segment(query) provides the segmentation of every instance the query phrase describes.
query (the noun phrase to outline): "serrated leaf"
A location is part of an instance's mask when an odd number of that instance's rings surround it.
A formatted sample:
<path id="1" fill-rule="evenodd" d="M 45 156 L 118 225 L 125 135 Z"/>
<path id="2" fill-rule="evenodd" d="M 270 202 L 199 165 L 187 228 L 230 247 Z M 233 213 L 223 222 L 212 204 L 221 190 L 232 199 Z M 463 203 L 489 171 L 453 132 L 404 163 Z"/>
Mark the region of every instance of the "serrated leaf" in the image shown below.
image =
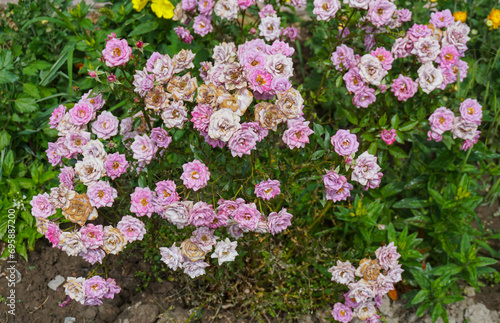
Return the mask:
<path id="1" fill-rule="evenodd" d="M 41 98 L 40 93 L 36 85 L 35 85 L 31 83 L 24 83 L 23 86 L 23 93 L 24 93 L 36 99 L 40 99 Z"/>
<path id="2" fill-rule="evenodd" d="M 6 130 L 2 130 L 2 132 L 0 132 L 0 151 L 2 151 L 5 147 L 9 145 L 11 137 L 11 136 Z"/>
<path id="3" fill-rule="evenodd" d="M 34 98 L 26 96 L 23 95 L 16 100 L 15 101 L 15 107 L 18 112 L 22 113 L 26 113 L 33 112 L 37 110 L 38 110 L 38 106 Z"/>
<path id="4" fill-rule="evenodd" d="M 0 70 L 0 84 L 3 84 L 16 82 L 19 78 L 17 75 L 5 69 L 1 69 L 3 70 Z"/>

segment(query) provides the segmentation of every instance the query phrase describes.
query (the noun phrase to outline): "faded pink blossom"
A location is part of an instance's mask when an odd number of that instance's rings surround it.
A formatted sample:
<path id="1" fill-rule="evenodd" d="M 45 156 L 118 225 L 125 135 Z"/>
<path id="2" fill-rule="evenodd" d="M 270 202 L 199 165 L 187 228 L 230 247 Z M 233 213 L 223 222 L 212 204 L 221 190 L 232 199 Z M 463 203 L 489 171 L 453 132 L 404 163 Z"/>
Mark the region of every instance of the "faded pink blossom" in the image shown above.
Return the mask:
<path id="1" fill-rule="evenodd" d="M 261 198 L 265 200 L 269 200 L 277 195 L 281 194 L 280 187 L 280 181 L 276 180 L 266 180 L 266 181 L 259 182 L 261 183 L 255 185 L 255 192 L 256 196 Z"/>
<path id="2" fill-rule="evenodd" d="M 392 145 L 395 142 L 396 138 L 396 130 L 394 129 L 388 130 L 384 129 L 383 131 L 382 129 L 381 136 L 382 140 L 388 145 Z"/>
<path id="3" fill-rule="evenodd" d="M 186 188 L 196 191 L 206 186 L 210 177 L 209 169 L 206 165 L 199 161 L 200 160 L 195 159 L 194 161 L 186 163 L 182 166 L 183 168 L 183 173 L 181 177 Z"/>

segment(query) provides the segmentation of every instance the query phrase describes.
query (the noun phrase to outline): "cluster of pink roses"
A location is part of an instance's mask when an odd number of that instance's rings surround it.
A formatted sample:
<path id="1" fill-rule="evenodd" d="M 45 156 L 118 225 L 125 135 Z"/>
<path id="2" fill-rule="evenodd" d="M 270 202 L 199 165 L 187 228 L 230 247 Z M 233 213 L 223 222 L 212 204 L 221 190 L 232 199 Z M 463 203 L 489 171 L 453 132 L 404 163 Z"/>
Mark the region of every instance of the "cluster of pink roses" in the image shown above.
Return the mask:
<path id="1" fill-rule="evenodd" d="M 288 129 L 283 132 L 283 141 L 292 149 L 296 147 L 303 148 L 309 141 L 308 136 L 314 132 L 308 127 L 309 123 L 302 118 L 303 99 L 300 93 L 292 87 L 290 79 L 293 73 L 293 64 L 290 57 L 295 50 L 287 44 L 277 40 L 271 45 L 267 45 L 262 39 L 255 39 L 236 47 L 234 43 L 223 43 L 215 47 L 213 55 L 214 63 L 208 62 L 202 62 L 201 76 L 204 82 L 198 89 L 197 100 L 198 105 L 193 109 L 191 120 L 195 127 L 212 147 L 223 147 L 227 145 L 233 156 L 241 157 L 245 154 L 250 155 L 258 143 L 267 136 L 269 130 L 277 131 L 278 124 L 286 122 Z M 249 119 L 245 114 L 255 98 L 261 101 L 254 106 L 254 121 L 241 122 L 242 118 Z"/>
<path id="2" fill-rule="evenodd" d="M 461 147 L 462 150 L 467 150 L 477 143 L 481 132 L 477 129 L 481 122 L 483 114 L 481 105 L 475 100 L 468 98 L 460 104 L 460 117 L 456 117 L 453 111 L 445 107 L 441 107 L 435 110 L 429 118 L 429 122 L 431 130 L 428 131 L 428 140 L 434 140 L 438 142 L 442 140 L 442 134 L 446 131 L 451 131 L 454 139 L 459 138 L 464 140 L 464 141 Z"/>
<path id="3" fill-rule="evenodd" d="M 195 227 L 191 237 L 183 241 L 179 248 L 174 244 L 169 248 L 161 247 L 162 260 L 173 270 L 181 269 L 192 278 L 205 274 L 205 268 L 210 265 L 204 261 L 206 254 L 215 249 L 210 257 L 218 259 L 219 265 L 228 261 L 233 261 L 238 254 L 236 250 L 237 242 L 227 239 L 218 241 L 219 237 L 215 235 L 215 229 L 226 227 L 228 233 L 234 239 L 238 239 L 246 232 L 267 233 L 276 234 L 286 229 L 291 223 L 292 215 L 284 208 L 279 212 L 272 212 L 265 218 L 254 203 L 246 203 L 243 199 L 229 200 L 219 199 L 217 208 L 202 201 L 195 202 L 186 200 L 180 202 L 180 197 L 175 191 L 175 183 L 171 181 L 163 181 L 158 183 L 154 192 L 147 188 L 143 189 L 139 188 L 133 193 L 131 211 L 136 212 L 137 216 L 146 215 L 150 216 L 152 212 L 156 212 L 162 217 L 180 229 L 190 225 Z M 198 190 L 206 186 L 210 176 L 208 168 L 197 160 L 184 164 L 181 178 L 186 188 Z M 265 181 L 256 185 L 255 192 L 257 196 L 266 199 L 272 198 L 280 193 L 278 181 Z"/>
<path id="4" fill-rule="evenodd" d="M 385 27 L 392 29 L 401 27 L 402 23 L 411 20 L 411 12 L 405 9 L 398 10 L 394 4 L 387 0 L 375 1 L 349 1 L 349 5 L 357 8 L 368 9 L 368 13 L 358 26 L 366 31 L 365 42 L 366 49 L 371 52 L 362 56 L 355 55 L 353 49 L 343 44 L 337 47 L 333 53 L 331 59 L 338 71 L 346 71 L 343 77 L 348 91 L 355 94 L 352 101 L 357 108 L 366 108 L 376 101 L 376 90 L 369 85 L 376 87 L 383 94 L 389 86 L 399 101 L 406 101 L 417 93 L 419 87 L 427 94 L 437 89 L 445 89 L 448 84 L 456 82 L 459 77 L 461 82 L 467 75 L 468 66 L 466 62 L 460 59 L 464 54 L 467 48 L 468 36 L 470 29 L 467 25 L 459 21 L 455 22 L 449 10 L 433 14 L 429 25 L 421 25 L 415 24 L 409 29 L 404 37 L 397 38 L 390 51 L 381 46 L 372 51 L 375 41 L 375 34 L 386 32 Z M 385 80 L 396 59 L 412 56 L 421 64 L 417 71 L 418 76 L 415 81 L 408 75 L 401 74 L 392 80 L 392 84 L 388 85 Z M 333 5 L 339 0 L 316 0 L 314 4 L 325 3 L 325 7 L 315 8 L 326 15 L 324 8 L 340 7 L 340 3 Z M 343 34 L 350 33 L 344 29 Z M 436 68 L 433 63 L 439 64 Z"/>
<path id="5" fill-rule="evenodd" d="M 192 23 L 193 32 L 203 37 L 213 31 L 212 21 L 215 16 L 233 23 L 237 20 L 240 10 L 244 11 L 250 7 L 255 5 L 255 0 L 219 0 L 216 2 L 213 0 L 183 0 L 175 7 L 173 21 L 179 21 L 183 26 L 177 26 L 174 29 L 180 40 L 187 43 L 191 43 L 194 38 L 191 34 L 190 30 L 185 27 Z M 285 28 L 281 27 L 281 19 L 277 15 L 272 5 L 268 4 L 260 9 L 258 16 L 253 18 L 260 19 L 259 29 L 260 35 L 268 41 L 276 40 L 280 38 L 284 39 L 288 38 L 290 41 L 294 41 L 298 34 L 298 30 L 294 27 L 289 27 Z M 305 1 L 301 0 L 295 0 L 291 2 L 296 6 L 301 6 L 305 5 Z M 256 30 L 251 27 L 250 33 L 255 34 Z"/>
<path id="6" fill-rule="evenodd" d="M 400 281 L 403 270 L 398 262 L 400 255 L 397 251 L 397 248 L 392 241 L 389 245 L 378 248 L 375 252 L 376 258 L 375 261 L 367 258 L 361 260 L 357 269 L 348 261 L 343 262 L 338 259 L 336 265 L 331 267 L 328 271 L 332 274 L 332 281 L 349 286 L 349 291 L 344 295 L 346 304 L 336 303 L 332 311 L 332 315 L 335 320 L 345 323 L 350 322 L 354 316 L 366 322 L 373 323 L 378 323 L 380 317 L 377 313 L 376 308 L 381 306 L 382 302 L 382 297 L 390 291 L 394 289 L 394 284 Z M 360 278 L 356 282 L 356 277 Z"/>
<path id="7" fill-rule="evenodd" d="M 104 298 L 113 299 L 115 294 L 120 292 L 121 288 L 117 286 L 115 280 L 111 278 L 105 279 L 99 276 L 94 276 L 86 280 L 84 277 L 73 278 L 75 277 L 68 277 L 67 281 L 64 285 L 66 295 L 71 299 L 76 301 L 83 305 L 101 305 Z"/>
<path id="8" fill-rule="evenodd" d="M 383 173 L 380 172 L 381 168 L 377 163 L 377 157 L 365 151 L 355 160 L 352 160 L 359 147 L 359 143 L 355 134 L 351 134 L 349 130 L 340 129 L 330 139 L 336 153 L 345 158 L 346 163 L 352 167 L 351 179 L 365 186 L 365 190 L 376 188 L 380 185 Z M 350 192 L 353 188 L 352 184 L 348 183 L 346 177 L 334 170 L 330 170 L 323 176 L 323 180 L 325 187 L 326 199 L 331 200 L 335 202 L 345 200 L 350 196 Z"/>

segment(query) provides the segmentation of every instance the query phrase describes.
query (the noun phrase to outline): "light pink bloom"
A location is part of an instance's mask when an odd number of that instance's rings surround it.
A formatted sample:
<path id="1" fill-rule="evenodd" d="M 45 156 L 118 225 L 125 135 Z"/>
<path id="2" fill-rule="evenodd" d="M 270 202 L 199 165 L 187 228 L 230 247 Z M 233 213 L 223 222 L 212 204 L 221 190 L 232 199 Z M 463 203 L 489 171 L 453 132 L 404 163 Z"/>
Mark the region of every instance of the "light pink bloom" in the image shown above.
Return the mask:
<path id="1" fill-rule="evenodd" d="M 301 117 L 296 119 L 292 119 L 287 121 L 288 129 L 284 131 L 282 138 L 283 142 L 288 145 L 290 149 L 299 148 L 304 148 L 307 143 L 309 143 L 309 136 L 315 132 L 309 128 L 309 121 L 303 121 Z"/>
<path id="2" fill-rule="evenodd" d="M 65 166 L 62 168 L 61 172 L 58 177 L 59 177 L 60 183 L 62 184 L 71 190 L 73 190 L 74 188 L 73 180 L 74 182 L 75 171 L 73 167 L 69 167 Z"/>
<path id="3" fill-rule="evenodd" d="M 417 42 L 419 38 L 430 36 L 432 35 L 432 31 L 425 25 L 414 24 L 413 26 L 408 29 L 407 36 L 411 41 L 416 42 Z"/>
<path id="4" fill-rule="evenodd" d="M 340 8 L 341 6 L 340 1 L 336 0 L 314 0 L 314 5 L 313 14 L 315 14 L 316 15 L 318 20 L 321 21 L 321 20 L 328 21 L 331 19 L 335 18 L 335 16 L 337 12 Z"/>
<path id="5" fill-rule="evenodd" d="M 393 15 L 397 8 L 393 3 L 387 0 L 376 0 L 369 3 L 369 9 L 367 15 L 372 24 L 378 27 L 381 27 L 391 21 Z"/>
<path id="6" fill-rule="evenodd" d="M 136 135 L 134 141 L 131 146 L 133 153 L 133 158 L 140 162 L 144 162 L 149 165 L 156 153 L 158 149 L 156 143 L 145 134 L 141 136 Z"/>
<path id="7" fill-rule="evenodd" d="M 90 223 L 81 227 L 79 231 L 82 243 L 86 249 L 96 249 L 102 246 L 104 242 L 103 240 L 104 234 L 103 225 L 95 225 Z"/>
<path id="8" fill-rule="evenodd" d="M 199 261 L 185 261 L 183 264 L 184 273 L 188 275 L 193 279 L 206 273 L 205 268 L 209 266 L 210 265 L 202 260 L 197 260 Z"/>
<path id="9" fill-rule="evenodd" d="M 248 231 L 252 231 L 256 229 L 262 217 L 261 213 L 257 209 L 255 203 L 249 204 L 243 204 L 239 206 L 233 218 L 237 221 L 239 228 L 246 232 Z"/>
<path id="10" fill-rule="evenodd" d="M 134 75 L 134 80 L 133 84 L 135 87 L 134 92 L 139 93 L 140 96 L 143 97 L 147 94 L 146 93 L 152 90 L 154 85 L 154 75 L 152 74 L 148 74 L 146 67 L 144 67 L 142 71 L 137 69 Z"/>
<path id="11" fill-rule="evenodd" d="M 192 44 L 191 43 L 194 38 L 191 34 L 189 30 L 181 26 L 178 26 L 174 28 L 174 30 L 180 40 L 188 44 Z"/>
<path id="12" fill-rule="evenodd" d="M 158 147 L 164 148 L 168 148 L 168 147 L 172 141 L 172 139 L 164 129 L 160 128 L 153 128 L 151 131 L 151 139 L 156 143 Z"/>
<path id="13" fill-rule="evenodd" d="M 196 191 L 206 186 L 210 177 L 209 169 L 206 165 L 199 161 L 200 160 L 195 159 L 194 161 L 186 163 L 182 166 L 183 168 L 183 173 L 181 177 L 186 188 Z"/>
<path id="14" fill-rule="evenodd" d="M 343 79 L 346 83 L 346 87 L 349 92 L 356 93 L 360 92 L 366 85 L 365 81 L 363 79 L 359 73 L 359 69 L 356 67 L 352 67 L 348 72 L 344 74 Z"/>
<path id="15" fill-rule="evenodd" d="M 455 117 L 453 112 L 449 109 L 445 107 L 440 107 L 433 112 L 429 118 L 429 122 L 432 132 L 442 135 L 444 132 L 452 129 L 453 123 Z"/>
<path id="16" fill-rule="evenodd" d="M 175 242 L 171 247 L 168 248 L 164 247 L 160 247 L 161 261 L 162 261 L 171 269 L 175 271 L 179 268 L 183 269 L 184 257 L 181 252 L 179 247 L 175 246 Z M 185 262 L 189 262 L 191 261 L 187 261 Z"/>
<path id="17" fill-rule="evenodd" d="M 270 213 L 267 219 L 268 223 L 269 232 L 274 235 L 285 230 L 291 225 L 291 220 L 293 216 L 292 214 L 288 213 L 286 208 L 282 208 L 279 213 L 274 212 Z"/>
<path id="18" fill-rule="evenodd" d="M 118 134 L 119 121 L 117 117 L 116 117 L 110 112 L 104 110 L 97 118 L 97 120 L 92 123 L 92 132 L 97 135 L 98 138 L 108 139 Z"/>
<path id="19" fill-rule="evenodd" d="M 255 189 L 254 191 L 257 197 L 259 197 L 265 200 L 269 200 L 277 195 L 281 194 L 280 187 L 280 181 L 276 180 L 266 180 L 266 181 L 259 182 L 261 183 L 255 185 Z"/>
<path id="20" fill-rule="evenodd" d="M 194 124 L 193 127 L 201 132 L 208 132 L 208 129 L 210 117 L 213 113 L 213 109 L 210 105 L 206 104 L 198 104 L 193 110 L 191 113 L 192 116 L 191 121 Z"/>
<path id="21" fill-rule="evenodd" d="M 111 207 L 113 203 L 117 196 L 117 190 L 110 186 L 109 182 L 103 181 L 99 181 L 95 184 L 94 184 L 88 188 L 87 193 L 89 200 L 91 205 L 97 208 L 106 206 L 107 207 Z"/>
<path id="22" fill-rule="evenodd" d="M 386 70 L 390 70 L 392 68 L 392 64 L 394 60 L 392 56 L 391 52 L 382 47 L 375 48 L 377 49 L 373 51 L 371 53 L 372 56 L 378 58 L 382 66 L 382 68 Z"/>
<path id="23" fill-rule="evenodd" d="M 76 104 L 73 108 L 68 111 L 70 118 L 71 116 L 71 121 L 74 125 L 79 126 L 85 125 L 94 118 L 94 109 L 92 105 L 84 101 L 80 101 L 80 102 Z"/>
<path id="24" fill-rule="evenodd" d="M 193 207 L 189 214 L 189 223 L 197 227 L 205 226 L 208 227 L 213 221 L 216 215 L 213 206 L 206 203 L 201 200 L 193 205 Z"/>
<path id="25" fill-rule="evenodd" d="M 181 198 L 180 197 L 176 191 L 176 186 L 174 181 L 169 180 L 165 180 L 156 183 L 156 187 L 155 191 L 157 195 L 157 199 L 160 204 L 164 206 L 167 205 L 171 204 L 179 200 Z"/>
<path id="26" fill-rule="evenodd" d="M 195 33 L 203 37 L 209 33 L 213 31 L 213 27 L 210 20 L 207 16 L 201 15 L 199 15 L 195 17 L 193 27 Z"/>
<path id="27" fill-rule="evenodd" d="M 481 105 L 476 100 L 468 98 L 460 104 L 460 110 L 461 116 L 466 122 L 473 123 L 479 125 L 481 124 L 482 116 L 483 116 L 482 109 Z"/>
<path id="28" fill-rule="evenodd" d="M 46 193 L 42 193 L 44 194 L 39 194 L 33 197 L 33 198 L 30 202 L 30 203 L 32 207 L 31 213 L 34 217 L 38 218 L 42 218 L 45 219 L 52 215 L 56 213 L 56 211 L 54 207 L 49 201 L 49 195 Z"/>
<path id="29" fill-rule="evenodd" d="M 260 18 L 264 18 L 269 16 L 274 17 L 276 16 L 276 12 L 271 4 L 268 4 L 260 9 L 259 13 L 258 13 Z"/>
<path id="30" fill-rule="evenodd" d="M 350 133 L 350 130 L 339 129 L 334 136 L 331 137 L 331 142 L 335 149 L 336 153 L 342 156 L 348 156 L 352 154 L 357 152 L 359 145 L 356 135 Z"/>
<path id="31" fill-rule="evenodd" d="M 366 151 L 356 159 L 352 174 L 352 180 L 359 182 L 362 185 L 367 185 L 369 180 L 376 179 L 379 177 L 378 174 L 381 169 L 377 162 L 377 157 L 373 156 Z"/>
<path id="32" fill-rule="evenodd" d="M 153 52 L 146 62 L 146 68 L 149 73 L 153 73 L 154 67 L 156 60 L 163 58 L 163 55 L 158 52 Z"/>
<path id="33" fill-rule="evenodd" d="M 105 258 L 106 254 L 104 250 L 100 248 L 96 248 L 98 249 L 89 249 L 88 248 L 86 252 L 82 252 L 78 255 L 80 256 L 89 263 L 94 264 L 98 262 L 102 264 L 102 260 Z"/>
<path id="34" fill-rule="evenodd" d="M 244 10 L 251 6 L 255 4 L 255 0 L 238 0 L 238 3 L 240 7 L 240 9 Z"/>
<path id="35" fill-rule="evenodd" d="M 240 130 L 235 131 L 231 137 L 228 142 L 228 147 L 231 151 L 231 155 L 234 157 L 238 156 L 242 158 L 243 154 L 250 155 L 252 150 L 255 150 L 258 138 L 254 131 L 248 130 L 238 129 Z"/>
<path id="36" fill-rule="evenodd" d="M 132 216 L 126 215 L 117 223 L 117 228 L 122 234 L 128 242 L 132 242 L 138 240 L 142 240 L 146 231 L 144 223 L 140 220 Z"/>
<path id="37" fill-rule="evenodd" d="M 347 285 L 355 280 L 355 276 L 356 268 L 348 260 L 344 262 L 337 260 L 335 265 L 327 270 L 332 274 L 332 281 L 342 284 Z"/>
<path id="38" fill-rule="evenodd" d="M 342 323 L 347 323 L 351 321 L 353 317 L 353 314 L 351 308 L 341 303 L 335 303 L 333 309 L 331 313 L 334 319 Z"/>
<path id="39" fill-rule="evenodd" d="M 475 136 L 471 139 L 465 140 L 460 148 L 460 149 L 465 151 L 469 149 L 475 145 L 475 143 L 476 145 L 480 136 L 481 131 L 476 131 Z"/>
<path id="40" fill-rule="evenodd" d="M 48 221 L 47 228 L 47 233 L 46 231 L 45 236 L 51 243 L 53 248 L 54 247 L 58 247 L 59 242 L 60 240 L 59 238 L 62 231 L 59 227 L 58 224 L 51 221 Z"/>
<path id="41" fill-rule="evenodd" d="M 157 199 L 155 193 L 147 187 L 146 188 L 136 187 L 134 193 L 131 194 L 131 204 L 130 211 L 134 213 L 139 217 L 146 216 L 150 217 L 157 209 Z"/>
<path id="42" fill-rule="evenodd" d="M 259 26 L 258 27 L 260 31 L 260 36 L 264 37 L 266 41 L 272 41 L 278 38 L 280 34 L 280 26 L 281 20 L 279 17 L 275 17 L 267 16 L 268 17 L 261 18 L 261 22 Z"/>
<path id="43" fill-rule="evenodd" d="M 345 44 L 341 44 L 341 45 L 337 47 L 335 51 L 332 53 L 331 60 L 334 64 L 335 65 L 337 70 L 341 71 L 344 69 L 348 70 L 356 65 L 356 62 L 353 49 L 349 47 L 348 48 Z"/>
<path id="44" fill-rule="evenodd" d="M 216 242 L 219 237 L 215 236 L 214 234 L 214 230 L 207 227 L 198 227 L 192 234 L 190 240 L 195 244 L 203 251 L 207 253 L 211 251 Z"/>
<path id="45" fill-rule="evenodd" d="M 431 16 L 430 23 L 434 25 L 434 27 L 439 28 L 446 28 L 450 26 L 454 22 L 454 18 L 450 10 L 448 9 L 439 12 L 431 13 Z"/>
<path id="46" fill-rule="evenodd" d="M 64 117 L 64 116 L 66 112 L 66 107 L 63 105 L 59 105 L 52 113 L 50 118 L 49 120 L 49 124 L 51 129 L 56 128 L 57 126 Z"/>
<path id="47" fill-rule="evenodd" d="M 394 242 L 392 242 L 388 244 L 388 245 L 380 247 L 375 251 L 375 254 L 379 263 L 384 270 L 389 270 L 394 267 L 398 265 L 398 259 L 402 256 L 397 252 L 397 248 L 394 244 Z"/>
<path id="48" fill-rule="evenodd" d="M 125 65 L 129 60 L 132 53 L 132 48 L 128 44 L 127 39 L 119 39 L 113 38 L 106 43 L 105 49 L 103 49 L 102 53 L 107 66 L 110 67 Z"/>
<path id="49" fill-rule="evenodd" d="M 117 152 L 118 153 L 114 153 L 107 156 L 105 161 L 104 164 L 107 174 L 112 179 L 114 179 L 120 176 L 126 172 L 129 166 L 129 165 L 124 154 L 120 154 Z"/>
<path id="50" fill-rule="evenodd" d="M 383 131 L 382 129 L 381 136 L 382 140 L 388 145 L 392 145 L 395 142 L 396 138 L 396 130 L 394 129 L 388 130 L 384 129 Z"/>
<path id="51" fill-rule="evenodd" d="M 398 99 L 400 101 L 406 101 L 417 93 L 418 89 L 418 84 L 411 79 L 410 77 L 404 76 L 400 74 L 398 78 L 394 79 L 391 86 L 391 90 Z"/>

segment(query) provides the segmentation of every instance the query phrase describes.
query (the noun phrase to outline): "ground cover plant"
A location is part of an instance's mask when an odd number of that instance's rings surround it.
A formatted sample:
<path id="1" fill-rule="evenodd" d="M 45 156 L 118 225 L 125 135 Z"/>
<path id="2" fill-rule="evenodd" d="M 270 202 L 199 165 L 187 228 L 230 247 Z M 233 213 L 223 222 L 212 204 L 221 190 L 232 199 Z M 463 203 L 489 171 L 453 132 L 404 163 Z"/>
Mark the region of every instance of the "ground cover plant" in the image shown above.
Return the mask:
<path id="1" fill-rule="evenodd" d="M 168 278 L 232 298 L 238 288 L 219 283 L 223 277 L 233 282 L 248 276 L 256 285 L 243 303 L 249 312 L 274 316 L 283 310 L 290 318 L 318 307 L 333 306 L 332 318 L 345 323 L 354 317 L 378 323 L 381 296 L 388 293 L 394 299 L 401 293 L 418 312 L 447 320 L 445 305 L 462 300 L 461 283 L 480 289 L 480 277 L 491 274 L 500 254 L 487 244 L 499 235 L 485 231 L 474 210 L 483 202 L 490 203 L 499 197 L 497 141 L 499 106 L 496 97 L 498 67 L 499 15 L 495 8 L 451 7 L 445 2 L 419 3 L 410 8 L 404 3 L 385 1 L 335 1 L 293 2 L 185 1 L 173 4 L 167 1 L 132 1 L 103 7 L 94 26 L 88 17 L 91 7 L 83 3 L 69 10 L 64 3 L 47 3 L 54 15 L 32 17 L 19 31 L 6 24 L 5 41 L 37 24 L 57 27 L 62 36 L 63 52 L 52 65 L 20 52 L 31 43 L 6 43 L 2 55 L 2 80 L 14 101 L 2 137 L 2 164 L 9 190 L 4 207 L 24 188 L 34 196 L 26 210 L 19 209 L 18 233 L 29 236 L 31 246 L 42 233 L 57 249 L 95 264 L 88 277 L 67 277 L 65 304 L 73 300 L 89 306 L 100 305 L 120 291 L 120 282 L 108 276 L 107 259 L 139 251 L 153 270 L 137 273 L 146 282 Z M 36 134 L 36 148 L 13 144 L 12 135 L 21 124 L 29 124 L 31 113 L 37 120 L 16 136 Z M 27 72 L 18 77 L 12 67 L 15 56 Z M 18 6 L 10 14 L 22 16 Z M 77 77 L 72 63 L 80 63 Z M 67 73 L 58 70 L 67 62 Z M 36 162 L 21 151 L 31 152 Z M 23 93 L 15 92 L 21 82 Z"/>

